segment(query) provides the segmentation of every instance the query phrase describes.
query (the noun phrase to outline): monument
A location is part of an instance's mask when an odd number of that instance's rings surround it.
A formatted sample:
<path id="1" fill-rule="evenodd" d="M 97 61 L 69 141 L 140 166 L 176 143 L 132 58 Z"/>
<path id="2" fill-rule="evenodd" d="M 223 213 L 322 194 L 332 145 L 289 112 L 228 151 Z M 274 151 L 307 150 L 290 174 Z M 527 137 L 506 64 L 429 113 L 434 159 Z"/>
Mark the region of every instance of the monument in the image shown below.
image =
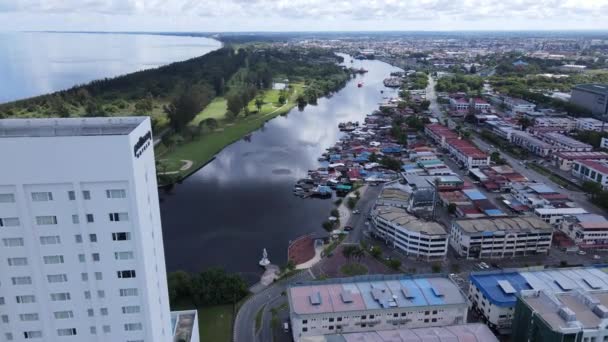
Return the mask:
<path id="1" fill-rule="evenodd" d="M 266 249 L 264 247 L 263 252 L 263 258 L 259 261 L 259 265 L 263 267 L 265 267 L 269 265 L 270 263 L 270 261 L 269 261 Z"/>

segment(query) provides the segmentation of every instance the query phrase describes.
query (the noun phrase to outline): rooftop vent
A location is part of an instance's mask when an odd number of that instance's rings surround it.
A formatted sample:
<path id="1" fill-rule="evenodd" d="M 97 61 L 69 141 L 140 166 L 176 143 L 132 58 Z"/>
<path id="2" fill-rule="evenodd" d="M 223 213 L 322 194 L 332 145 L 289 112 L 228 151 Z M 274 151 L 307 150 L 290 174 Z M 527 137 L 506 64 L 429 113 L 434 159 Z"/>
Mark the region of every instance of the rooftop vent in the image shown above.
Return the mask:
<path id="1" fill-rule="evenodd" d="M 406 299 L 412 299 L 416 297 L 406 288 L 404 287 L 400 289 L 402 293 Z"/>
<path id="2" fill-rule="evenodd" d="M 352 303 L 353 301 L 352 293 L 348 290 L 343 290 L 340 294 L 340 296 L 342 300 L 343 303 Z"/>
<path id="3" fill-rule="evenodd" d="M 513 286 L 512 286 L 508 280 L 499 280 L 498 283 L 498 285 L 502 290 L 505 294 L 510 295 L 508 294 L 513 294 L 517 292 Z"/>
<path id="4" fill-rule="evenodd" d="M 576 320 L 576 315 L 574 311 L 567 307 L 563 307 L 559 309 L 558 314 L 559 316 L 567 322 L 572 322 Z"/>
<path id="5" fill-rule="evenodd" d="M 431 288 L 433 293 L 436 297 L 442 297 L 444 296 L 443 292 L 439 289 L 436 287 L 434 286 Z"/>
<path id="6" fill-rule="evenodd" d="M 592 278 L 586 277 L 588 278 L 583 278 L 583 280 L 590 288 L 595 290 L 597 289 L 601 289 L 602 287 L 602 282 L 594 278 Z"/>
<path id="7" fill-rule="evenodd" d="M 608 318 L 608 309 L 605 305 L 599 304 L 600 305 L 596 305 L 593 309 L 593 312 L 599 317 L 603 319 Z"/>
<path id="8" fill-rule="evenodd" d="M 320 305 L 322 302 L 320 292 L 315 292 L 309 296 L 309 298 L 311 305 Z"/>

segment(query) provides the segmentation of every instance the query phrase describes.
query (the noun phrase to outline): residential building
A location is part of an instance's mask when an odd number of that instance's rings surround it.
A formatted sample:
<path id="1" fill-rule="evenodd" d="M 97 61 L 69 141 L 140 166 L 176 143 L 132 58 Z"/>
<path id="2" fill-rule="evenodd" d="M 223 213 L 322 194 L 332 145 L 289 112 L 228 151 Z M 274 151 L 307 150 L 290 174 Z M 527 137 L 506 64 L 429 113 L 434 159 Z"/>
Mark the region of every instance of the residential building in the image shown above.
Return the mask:
<path id="1" fill-rule="evenodd" d="M 533 153 L 542 157 L 548 157 L 552 151 L 552 146 L 549 144 L 537 138 L 526 132 L 517 131 L 511 133 L 511 142 L 516 145 L 521 147 Z"/>
<path id="2" fill-rule="evenodd" d="M 562 170 L 566 171 L 570 171 L 573 166 L 575 161 L 580 160 L 586 160 L 598 162 L 603 163 L 608 161 L 608 153 L 604 152 L 571 152 L 565 151 L 553 154 L 553 164 L 558 167 Z"/>
<path id="3" fill-rule="evenodd" d="M 565 207 L 555 208 L 546 208 L 538 208 L 534 209 L 534 214 L 541 219 L 546 222 L 552 225 L 556 225 L 561 223 L 565 216 L 578 215 L 585 214 L 588 212 L 584 209 L 575 207 L 569 208 Z"/>
<path id="4" fill-rule="evenodd" d="M 475 98 L 471 99 L 471 106 L 473 106 L 474 110 L 479 111 L 488 111 L 491 109 L 491 105 L 486 101 L 484 99 L 478 98 Z"/>
<path id="5" fill-rule="evenodd" d="M 485 124 L 491 128 L 492 133 L 508 141 L 511 141 L 512 134 L 515 132 L 521 131 L 517 125 L 512 124 L 502 121 L 487 121 Z"/>
<path id="6" fill-rule="evenodd" d="M 0 275 L 0 310 L 4 324 L 0 324 L 0 341 L 29 341 L 34 338 L 44 342 L 75 341 L 132 341 L 167 342 L 174 339 L 169 304 L 151 125 L 149 117 L 107 118 L 21 119 L 0 120 L 0 158 L 5 166 L 0 169 L 0 258 L 3 266 Z"/>
<path id="7" fill-rule="evenodd" d="M 521 99 L 509 97 L 505 97 L 507 98 L 504 98 L 503 102 L 509 110 L 514 113 L 523 113 L 531 111 L 535 111 L 534 110 L 536 106 L 532 103 Z"/>
<path id="8" fill-rule="evenodd" d="M 571 202 L 566 194 L 561 194 L 545 184 L 529 182 L 527 183 L 513 183 L 511 186 L 511 193 L 516 200 L 531 209 L 538 208 L 568 206 Z"/>
<path id="9" fill-rule="evenodd" d="M 444 258 L 447 253 L 448 245 L 448 235 L 443 226 L 436 222 L 420 220 L 403 209 L 389 206 L 376 206 L 371 213 L 374 234 L 394 248 L 398 248 L 404 254 L 424 259 L 436 259 Z"/>
<path id="10" fill-rule="evenodd" d="M 452 228 L 450 232 L 450 244 L 459 255 L 468 259 L 489 258 L 504 258 L 548 253 L 551 243 L 553 230 L 551 226 L 536 217 L 523 217 L 475 219 L 457 219 L 452 221 Z"/>
<path id="11" fill-rule="evenodd" d="M 570 118 L 548 117 L 542 117 L 534 119 L 534 128 L 538 127 L 558 129 L 558 131 L 569 132 L 575 129 L 578 122 Z"/>
<path id="12" fill-rule="evenodd" d="M 576 124 L 575 128 L 578 130 L 589 131 L 594 131 L 601 132 L 602 130 L 606 130 L 608 129 L 608 125 L 603 121 L 594 118 L 590 118 L 588 117 L 586 118 L 576 118 Z"/>
<path id="13" fill-rule="evenodd" d="M 543 290 L 533 291 L 535 290 L 522 291 L 518 297 L 513 320 L 513 333 L 512 337 L 514 341 L 529 341 L 542 342 L 565 341 L 576 341 L 593 342 L 608 341 L 608 291 L 585 291 L 578 288 L 568 292 L 559 293 Z"/>
<path id="14" fill-rule="evenodd" d="M 353 341 L 396 342 L 400 342 L 404 341 L 411 342 L 425 342 L 430 340 L 438 342 L 467 341 L 471 338 L 473 341 L 494 342 L 498 342 L 497 338 L 487 326 L 481 323 L 469 323 L 471 324 L 453 325 L 440 327 L 407 329 L 409 328 L 397 328 L 393 330 L 383 330 L 360 333 L 346 333 L 321 336 L 307 336 L 300 339 L 299 342 L 340 342 Z"/>
<path id="15" fill-rule="evenodd" d="M 372 275 L 351 278 L 333 279 L 296 284 L 289 287 L 287 291 L 293 339 L 299 342 L 303 337 L 336 334 L 446 326 L 467 323 L 467 302 L 459 287 L 447 277 L 439 276 Z"/>
<path id="16" fill-rule="evenodd" d="M 572 173 L 574 176 L 582 179 L 585 181 L 590 181 L 595 182 L 601 185 L 604 190 L 608 189 L 608 163 L 591 160 L 576 160 L 573 162 Z"/>
<path id="17" fill-rule="evenodd" d="M 600 148 L 607 149 L 608 149 L 608 138 L 603 138 L 601 139 Z"/>
<path id="18" fill-rule="evenodd" d="M 542 140 L 552 145 L 552 149 L 554 152 L 561 151 L 588 152 L 593 151 L 593 146 L 590 145 L 556 132 L 549 132 L 541 135 Z"/>
<path id="19" fill-rule="evenodd" d="M 447 139 L 447 149 L 460 165 L 469 169 L 484 166 L 490 165 L 490 155 L 482 151 L 468 140 L 454 139 Z"/>
<path id="20" fill-rule="evenodd" d="M 584 214 L 580 215 L 565 216 L 558 228 L 581 248 L 591 248 L 596 249 L 608 247 L 608 220 L 603 216 L 595 214 Z"/>
<path id="21" fill-rule="evenodd" d="M 450 98 L 450 107 L 455 110 L 460 111 L 467 111 L 470 107 L 470 103 L 464 98 Z"/>
<path id="22" fill-rule="evenodd" d="M 606 115 L 608 112 L 608 85 L 600 84 L 581 84 L 572 88 L 572 94 L 570 102 L 588 110 L 595 115 Z"/>
<path id="23" fill-rule="evenodd" d="M 513 270 L 491 271 L 472 273 L 469 277 L 470 283 L 468 295 L 470 301 L 471 309 L 477 312 L 487 323 L 490 327 L 502 333 L 510 333 L 512 320 L 514 319 L 517 296 L 520 292 L 527 290 L 547 290 L 558 293 L 579 289 L 587 291 L 608 291 L 608 274 L 595 267 L 582 267 L 580 268 L 572 268 L 550 269 L 534 271 L 522 270 Z"/>
<path id="24" fill-rule="evenodd" d="M 458 138 L 458 134 L 451 130 L 447 127 L 443 125 L 439 124 L 429 124 L 425 126 L 425 132 L 433 141 L 441 146 L 446 149 L 448 145 L 447 142 L 448 139 L 453 139 Z"/>

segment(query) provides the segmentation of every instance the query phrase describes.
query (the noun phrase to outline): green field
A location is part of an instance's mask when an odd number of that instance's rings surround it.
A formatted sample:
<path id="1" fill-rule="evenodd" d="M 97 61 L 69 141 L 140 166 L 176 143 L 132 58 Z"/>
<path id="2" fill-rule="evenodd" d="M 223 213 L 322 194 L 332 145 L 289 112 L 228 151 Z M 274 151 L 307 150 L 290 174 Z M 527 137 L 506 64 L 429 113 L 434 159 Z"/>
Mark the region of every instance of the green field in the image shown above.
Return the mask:
<path id="1" fill-rule="evenodd" d="M 216 97 L 202 112 L 195 117 L 191 123 L 191 125 L 197 126 L 202 120 L 209 118 L 213 118 L 217 120 L 222 120 L 227 110 L 227 106 L 226 101 L 223 97 Z"/>
<path id="2" fill-rule="evenodd" d="M 167 165 L 182 165 L 181 160 L 190 160 L 194 163 L 190 169 L 179 174 L 179 178 L 184 178 L 208 162 L 225 147 L 235 142 L 259 128 L 267 121 L 279 115 L 289 112 L 296 104 L 296 97 L 301 93 L 304 86 L 300 84 L 293 84 L 293 90 L 287 103 L 281 107 L 278 103 L 279 91 L 271 90 L 264 92 L 264 104 L 259 113 L 252 113 L 257 110 L 254 100 L 249 105 L 252 112 L 248 117 L 241 113 L 234 122 L 228 122 L 224 119 L 219 120 L 219 128 L 211 132 L 205 132 L 198 138 L 168 150 L 161 147 L 156 148 L 157 159 L 164 160 Z M 217 118 L 220 114 L 225 103 L 224 98 L 217 98 L 196 118 L 199 122 L 208 116 Z M 167 167 L 165 171 L 177 171 L 179 170 Z"/>
<path id="3" fill-rule="evenodd" d="M 222 305 L 220 306 L 216 306 L 199 309 L 198 313 L 200 337 L 201 342 L 213 341 L 222 342 L 231 342 L 232 334 L 233 309 L 232 305 Z"/>

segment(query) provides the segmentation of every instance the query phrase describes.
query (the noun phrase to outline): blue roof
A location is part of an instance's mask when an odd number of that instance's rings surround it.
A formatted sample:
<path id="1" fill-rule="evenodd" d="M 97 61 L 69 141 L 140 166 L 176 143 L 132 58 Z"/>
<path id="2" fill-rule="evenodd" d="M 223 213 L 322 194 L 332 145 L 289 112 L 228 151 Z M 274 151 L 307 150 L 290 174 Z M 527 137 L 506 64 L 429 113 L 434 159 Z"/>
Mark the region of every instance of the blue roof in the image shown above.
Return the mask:
<path id="1" fill-rule="evenodd" d="M 442 298 L 436 295 L 435 291 L 433 291 L 433 287 L 427 279 L 421 278 L 419 279 L 415 279 L 415 283 L 418 285 L 426 299 L 427 299 L 429 305 L 440 305 L 444 304 L 444 302 Z"/>
<path id="2" fill-rule="evenodd" d="M 479 191 L 480 190 L 472 189 L 466 189 L 462 191 L 469 199 L 474 200 L 481 200 L 486 199 L 488 198 Z"/>
<path id="3" fill-rule="evenodd" d="M 484 273 L 472 273 L 469 278 L 474 284 L 491 303 L 500 307 L 511 307 L 515 305 L 516 301 L 516 294 L 522 290 L 527 290 L 532 289 L 525 278 L 517 272 L 493 273 L 488 272 Z M 507 280 L 517 292 L 510 294 L 505 293 L 497 283 L 501 280 Z"/>
<path id="4" fill-rule="evenodd" d="M 402 152 L 402 148 L 400 147 L 386 147 L 381 149 L 381 151 L 384 153 L 398 153 Z"/>
<path id="5" fill-rule="evenodd" d="M 330 187 L 326 186 L 319 186 L 318 189 L 319 192 L 322 193 L 331 193 L 332 191 L 332 189 Z"/>
<path id="6" fill-rule="evenodd" d="M 339 160 L 341 159 L 341 155 L 339 154 L 334 154 L 330 155 L 330 160 L 333 161 Z"/>
<path id="7" fill-rule="evenodd" d="M 533 185 L 529 185 L 530 188 L 538 193 L 555 193 L 556 191 L 552 189 L 552 188 L 544 184 L 535 184 Z"/>
<path id="8" fill-rule="evenodd" d="M 417 165 L 413 164 L 404 164 L 403 166 L 402 164 L 402 169 L 405 170 L 417 169 L 418 167 Z"/>
<path id="9" fill-rule="evenodd" d="M 505 215 L 501 210 L 497 209 L 487 209 L 489 210 L 485 210 L 484 213 L 489 216 L 501 216 Z"/>

